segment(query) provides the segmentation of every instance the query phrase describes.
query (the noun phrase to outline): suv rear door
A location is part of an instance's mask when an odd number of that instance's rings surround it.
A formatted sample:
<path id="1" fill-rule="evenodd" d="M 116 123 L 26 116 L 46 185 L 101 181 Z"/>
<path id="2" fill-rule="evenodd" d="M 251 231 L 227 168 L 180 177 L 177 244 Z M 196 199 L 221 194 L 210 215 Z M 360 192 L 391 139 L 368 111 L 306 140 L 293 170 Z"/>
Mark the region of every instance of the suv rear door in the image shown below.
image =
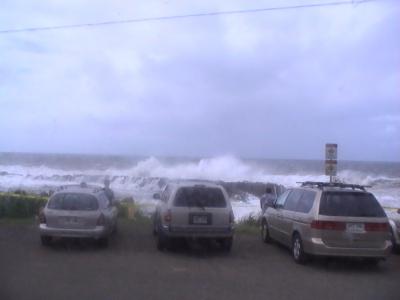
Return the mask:
<path id="1" fill-rule="evenodd" d="M 190 186 L 186 187 L 181 187 L 176 191 L 174 199 L 172 200 L 171 215 L 171 227 L 192 228 L 199 228 L 216 227 L 225 228 L 230 225 L 230 207 L 225 195 L 221 188 L 217 187 L 197 186 Z"/>

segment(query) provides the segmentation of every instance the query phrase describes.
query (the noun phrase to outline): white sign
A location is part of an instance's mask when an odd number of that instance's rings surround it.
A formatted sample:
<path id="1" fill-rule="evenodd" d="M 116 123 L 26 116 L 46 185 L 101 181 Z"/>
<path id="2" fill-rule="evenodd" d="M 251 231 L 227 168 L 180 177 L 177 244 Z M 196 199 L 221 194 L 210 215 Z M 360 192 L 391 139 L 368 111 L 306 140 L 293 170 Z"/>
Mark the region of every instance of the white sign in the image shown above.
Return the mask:
<path id="1" fill-rule="evenodd" d="M 337 160 L 337 144 L 326 144 L 326 154 L 325 159 L 328 160 Z"/>
<path id="2" fill-rule="evenodd" d="M 335 160 L 327 161 L 329 160 L 325 161 L 325 174 L 329 176 L 336 176 L 337 172 L 337 161 Z"/>
<path id="3" fill-rule="evenodd" d="M 325 164 L 325 174 L 329 176 L 331 176 L 331 180 L 332 180 L 332 176 L 336 176 L 337 172 L 337 148 L 338 148 L 337 144 L 326 144 L 325 159 L 326 157 Z"/>

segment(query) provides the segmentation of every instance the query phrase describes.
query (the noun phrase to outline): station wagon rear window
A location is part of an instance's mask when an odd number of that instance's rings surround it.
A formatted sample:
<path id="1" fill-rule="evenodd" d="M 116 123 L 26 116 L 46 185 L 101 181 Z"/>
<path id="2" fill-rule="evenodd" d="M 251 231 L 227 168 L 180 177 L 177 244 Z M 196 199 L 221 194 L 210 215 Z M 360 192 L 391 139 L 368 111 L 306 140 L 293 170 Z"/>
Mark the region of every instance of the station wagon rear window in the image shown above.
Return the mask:
<path id="1" fill-rule="evenodd" d="M 368 193 L 347 192 L 325 192 L 322 196 L 320 204 L 320 214 L 330 216 L 362 217 L 384 217 L 386 216 L 384 211 L 378 202 L 373 195 Z"/>
<path id="2" fill-rule="evenodd" d="M 200 188 L 196 187 L 183 187 L 178 190 L 175 198 L 174 205 L 177 207 L 190 207 L 194 206 L 199 207 L 214 207 L 221 208 L 226 207 L 226 203 L 225 198 L 220 188 L 212 188 L 204 187 Z"/>
<path id="3" fill-rule="evenodd" d="M 75 193 L 69 193 L 67 194 L 58 194 L 51 198 L 47 208 L 51 209 L 64 210 L 69 210 L 90 211 L 97 210 L 99 207 L 97 199 L 91 195 Z"/>

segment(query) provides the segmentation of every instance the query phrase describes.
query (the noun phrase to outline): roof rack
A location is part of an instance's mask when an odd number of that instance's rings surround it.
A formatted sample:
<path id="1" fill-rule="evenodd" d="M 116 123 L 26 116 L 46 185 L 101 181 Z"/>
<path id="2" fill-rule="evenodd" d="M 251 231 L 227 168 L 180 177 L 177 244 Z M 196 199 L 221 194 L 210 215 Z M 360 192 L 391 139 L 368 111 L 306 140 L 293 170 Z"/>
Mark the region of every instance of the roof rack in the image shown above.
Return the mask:
<path id="1" fill-rule="evenodd" d="M 373 187 L 371 186 L 367 186 L 354 184 L 350 184 L 335 182 L 332 183 L 328 182 L 319 182 L 307 181 L 305 182 L 298 182 L 296 183 L 300 183 L 302 187 L 317 187 L 321 189 L 325 188 L 326 187 L 331 187 L 346 188 L 350 188 L 354 190 L 357 189 L 364 191 L 366 191 L 365 188 Z"/>

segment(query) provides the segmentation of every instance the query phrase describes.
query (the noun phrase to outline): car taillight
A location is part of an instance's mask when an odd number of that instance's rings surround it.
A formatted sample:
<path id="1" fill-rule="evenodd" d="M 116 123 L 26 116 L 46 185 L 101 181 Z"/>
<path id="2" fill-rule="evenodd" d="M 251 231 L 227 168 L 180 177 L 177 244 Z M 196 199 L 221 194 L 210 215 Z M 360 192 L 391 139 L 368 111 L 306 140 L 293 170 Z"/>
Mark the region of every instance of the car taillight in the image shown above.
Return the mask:
<path id="1" fill-rule="evenodd" d="M 319 230 L 336 230 L 340 231 L 345 230 L 346 226 L 346 223 L 342 222 L 330 221 L 323 221 L 313 220 L 311 224 L 311 228 Z"/>
<path id="2" fill-rule="evenodd" d="M 230 211 L 229 220 L 229 221 L 231 224 L 234 223 L 234 216 L 233 211 Z"/>
<path id="3" fill-rule="evenodd" d="M 46 224 L 46 219 L 45 215 L 43 211 L 42 210 L 39 214 L 39 220 L 40 224 Z"/>
<path id="4" fill-rule="evenodd" d="M 171 213 L 169 209 L 166 214 L 164 216 L 164 220 L 166 223 L 170 223 L 172 219 Z"/>
<path id="5" fill-rule="evenodd" d="M 366 231 L 383 232 L 389 231 L 389 227 L 388 223 L 365 223 L 365 229 Z"/>
<path id="6" fill-rule="evenodd" d="M 100 215 L 97 221 L 97 226 L 104 226 L 105 224 L 105 218 L 103 214 L 100 214 Z"/>

